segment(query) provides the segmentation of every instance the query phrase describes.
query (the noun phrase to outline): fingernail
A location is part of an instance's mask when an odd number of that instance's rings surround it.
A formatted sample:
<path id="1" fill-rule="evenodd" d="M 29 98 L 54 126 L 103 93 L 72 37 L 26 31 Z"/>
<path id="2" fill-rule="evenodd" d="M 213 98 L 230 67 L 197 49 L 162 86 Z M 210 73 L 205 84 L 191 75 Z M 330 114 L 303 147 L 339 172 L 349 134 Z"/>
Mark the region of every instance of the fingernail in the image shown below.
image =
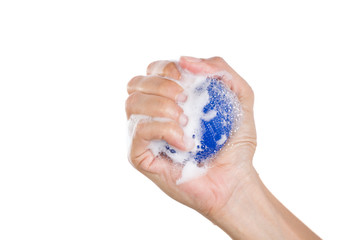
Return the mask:
<path id="1" fill-rule="evenodd" d="M 181 57 L 186 61 L 189 62 L 201 62 L 202 60 L 198 58 L 197 58 L 186 56 Z"/>
<path id="2" fill-rule="evenodd" d="M 183 142 L 186 149 L 189 150 L 193 149 L 195 145 L 195 141 L 191 138 L 186 136 L 185 134 L 183 137 Z"/>
<path id="3" fill-rule="evenodd" d="M 182 126 L 186 126 L 188 122 L 188 118 L 185 114 L 181 114 L 180 119 L 179 117 L 179 122 Z"/>
<path id="4" fill-rule="evenodd" d="M 176 101 L 179 102 L 185 102 L 187 99 L 187 95 L 183 93 L 181 93 L 176 96 Z"/>

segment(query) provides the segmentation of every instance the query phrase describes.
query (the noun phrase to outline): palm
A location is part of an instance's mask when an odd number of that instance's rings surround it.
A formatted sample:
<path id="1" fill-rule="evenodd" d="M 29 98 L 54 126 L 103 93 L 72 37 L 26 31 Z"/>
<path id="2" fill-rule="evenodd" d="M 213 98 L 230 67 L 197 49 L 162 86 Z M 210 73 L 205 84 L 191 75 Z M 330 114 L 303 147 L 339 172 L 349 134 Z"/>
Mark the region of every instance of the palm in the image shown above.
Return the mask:
<path id="1" fill-rule="evenodd" d="M 256 142 L 256 137 L 255 128 L 252 127 L 253 123 L 250 119 L 245 118 L 240 128 L 227 145 L 227 151 L 221 151 L 215 159 L 210 163 L 210 167 L 205 175 L 187 182 L 177 185 L 176 182 L 181 175 L 181 168 L 174 168 L 173 164 L 167 160 L 161 157 L 152 158 L 148 174 L 160 176 L 160 178 L 155 178 L 154 182 L 170 196 L 186 205 L 190 206 L 206 216 L 221 207 L 227 202 L 234 190 L 245 176 L 255 150 Z M 246 131 L 252 128 L 254 131 Z"/>

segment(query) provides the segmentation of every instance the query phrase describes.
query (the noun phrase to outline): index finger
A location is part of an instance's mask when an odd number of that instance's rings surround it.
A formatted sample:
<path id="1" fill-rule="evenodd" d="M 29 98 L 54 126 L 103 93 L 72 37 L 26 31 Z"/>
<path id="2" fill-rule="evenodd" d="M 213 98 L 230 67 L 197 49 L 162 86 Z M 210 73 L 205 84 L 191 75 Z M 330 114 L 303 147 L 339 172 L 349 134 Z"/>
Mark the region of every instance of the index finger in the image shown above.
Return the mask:
<path id="1" fill-rule="evenodd" d="M 180 80 L 181 76 L 181 74 L 177 67 L 177 65 L 175 62 L 171 61 L 159 60 L 161 61 L 156 61 L 149 64 L 147 68 L 147 75 L 157 75 L 173 79 L 178 80 Z"/>

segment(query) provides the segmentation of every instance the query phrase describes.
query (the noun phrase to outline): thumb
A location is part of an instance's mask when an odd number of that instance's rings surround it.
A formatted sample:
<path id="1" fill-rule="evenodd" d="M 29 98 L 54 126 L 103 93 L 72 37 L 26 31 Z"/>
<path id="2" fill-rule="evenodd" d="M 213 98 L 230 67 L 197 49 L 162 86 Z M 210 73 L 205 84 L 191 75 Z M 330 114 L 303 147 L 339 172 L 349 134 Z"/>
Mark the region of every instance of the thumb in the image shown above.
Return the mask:
<path id="1" fill-rule="evenodd" d="M 221 79 L 237 96 L 245 111 L 252 109 L 254 101 L 254 94 L 251 88 L 248 83 L 227 64 L 225 60 L 220 57 L 214 57 L 206 59 L 190 57 L 184 56 L 180 58 L 179 63 L 180 67 L 189 71 L 195 74 L 204 74 L 202 75 L 211 74 L 217 74 L 221 75 Z"/>

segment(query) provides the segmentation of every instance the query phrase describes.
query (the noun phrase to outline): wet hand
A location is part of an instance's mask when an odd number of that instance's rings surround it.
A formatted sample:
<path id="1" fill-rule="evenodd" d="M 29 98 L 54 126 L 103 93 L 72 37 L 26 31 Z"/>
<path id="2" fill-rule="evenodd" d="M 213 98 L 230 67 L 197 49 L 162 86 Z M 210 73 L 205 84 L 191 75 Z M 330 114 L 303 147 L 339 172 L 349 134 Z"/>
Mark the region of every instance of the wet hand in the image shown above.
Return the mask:
<path id="1" fill-rule="evenodd" d="M 189 136 L 185 136 L 181 127 L 187 124 L 187 117 L 176 103 L 180 101 L 187 101 L 181 86 L 175 82 L 181 80 L 181 75 L 174 62 L 166 61 L 159 61 L 151 63 L 148 67 L 146 76 L 136 76 L 128 83 L 128 91 L 130 95 L 126 103 L 126 110 L 128 118 L 136 114 L 166 118 L 171 120 L 163 123 L 152 119 L 139 122 L 134 130 L 129 158 L 133 165 L 137 169 L 159 186 L 163 191 L 176 200 L 195 209 L 207 217 L 212 218 L 225 206 L 231 197 L 233 192 L 241 189 L 249 175 L 253 174 L 252 160 L 256 146 L 256 134 L 253 113 L 253 106 L 254 96 L 251 88 L 224 60 L 218 57 L 207 59 L 201 59 L 182 57 L 178 63 L 181 67 L 195 74 L 207 75 L 226 70 L 230 75 L 221 79 L 237 96 L 241 104 L 243 113 L 240 127 L 224 147 L 228 149 L 219 152 L 205 175 L 187 182 L 177 185 L 176 181 L 181 177 L 181 166 L 177 166 L 164 156 L 155 156 L 147 147 L 151 140 L 161 139 L 166 141 L 171 145 L 182 150 L 192 149 L 193 143 Z M 169 80 L 170 78 L 176 81 Z"/>

